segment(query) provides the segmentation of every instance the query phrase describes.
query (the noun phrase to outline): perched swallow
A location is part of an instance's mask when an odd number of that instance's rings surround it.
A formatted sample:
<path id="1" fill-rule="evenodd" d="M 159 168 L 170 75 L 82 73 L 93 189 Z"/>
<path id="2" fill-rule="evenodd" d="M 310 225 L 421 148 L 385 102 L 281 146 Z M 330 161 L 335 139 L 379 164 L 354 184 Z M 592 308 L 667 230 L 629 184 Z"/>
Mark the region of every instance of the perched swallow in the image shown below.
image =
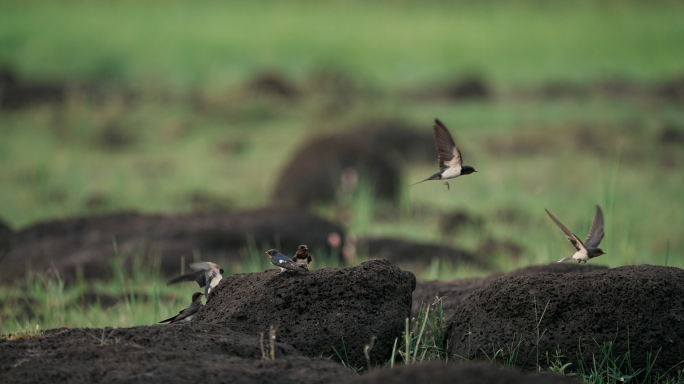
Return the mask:
<path id="1" fill-rule="evenodd" d="M 159 322 L 160 323 L 164 323 L 168 322 L 170 324 L 180 322 L 190 322 L 195 317 L 202 307 L 201 297 L 204 294 L 197 292 L 192 294 L 192 303 L 187 308 L 180 311 L 177 315 Z"/>
<path id="2" fill-rule="evenodd" d="M 434 131 L 436 148 L 438 153 L 438 157 L 440 172 L 434 174 L 428 178 L 413 184 L 410 186 L 430 180 L 445 180 L 455 178 L 462 175 L 467 175 L 477 171 L 473 167 L 467 166 L 463 166 L 463 160 L 460 152 L 448 130 L 440 120 L 435 119 Z M 445 181 L 444 184 L 449 188 L 449 183 Z"/>
<path id="3" fill-rule="evenodd" d="M 590 228 L 586 239 L 584 243 L 547 210 L 546 211 L 549 216 L 564 233 L 570 242 L 576 249 L 576 253 L 571 256 L 562 258 L 558 262 L 563 262 L 572 259 L 578 260 L 578 263 L 585 262 L 590 259 L 605 254 L 602 248 L 597 248 L 604 236 L 604 219 L 602 211 L 600 207 L 595 205 L 596 213 Z"/>
<path id="4" fill-rule="evenodd" d="M 296 266 L 304 269 L 308 269 L 308 265 L 312 260 L 312 256 L 308 252 L 308 245 L 300 245 L 297 251 L 293 257 L 292 260 Z"/>
<path id="5" fill-rule="evenodd" d="M 287 270 L 301 270 L 292 260 L 290 260 L 286 255 L 280 254 L 278 250 L 272 249 L 266 252 L 270 257 L 270 262 L 281 269 L 280 274 Z"/>
<path id="6" fill-rule="evenodd" d="M 181 282 L 186 282 L 193 281 L 197 283 L 199 287 L 204 287 L 205 289 L 204 295 L 208 297 L 209 293 L 214 290 L 221 280 L 224 270 L 214 263 L 210 262 L 197 262 L 189 265 L 190 267 L 197 271 L 180 276 L 167 282 L 167 285 L 175 284 Z"/>

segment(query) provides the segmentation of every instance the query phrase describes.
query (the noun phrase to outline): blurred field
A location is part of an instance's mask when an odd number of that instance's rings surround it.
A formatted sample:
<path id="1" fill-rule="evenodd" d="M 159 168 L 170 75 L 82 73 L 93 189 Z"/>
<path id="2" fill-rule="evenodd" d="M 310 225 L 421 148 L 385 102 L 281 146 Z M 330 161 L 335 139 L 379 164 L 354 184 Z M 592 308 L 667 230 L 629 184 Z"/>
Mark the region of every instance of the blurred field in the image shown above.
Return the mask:
<path id="1" fill-rule="evenodd" d="M 428 133 L 436 116 L 450 128 L 466 160 L 478 173 L 451 181 L 451 191 L 437 181 L 403 189 L 397 206 L 376 202 L 361 190 L 344 206 L 317 206 L 314 211 L 336 221 L 345 210 L 349 232 L 359 236 L 390 236 L 475 250 L 490 242 L 514 242 L 525 251 L 517 259 L 495 249 L 491 253 L 491 271 L 440 265 L 420 272 L 419 278 L 434 279 L 475 276 L 558 260 L 573 249 L 543 211 L 546 207 L 583 239 L 598 203 L 606 214 L 605 256 L 591 262 L 615 266 L 646 263 L 684 267 L 683 210 L 684 114 L 681 101 L 652 96 L 666 83 L 684 75 L 684 5 L 680 2 L 549 2 L 527 1 L 447 2 L 282 2 L 38 2 L 0 2 L 0 65 L 15 67 L 23 79 L 98 85 L 102 97 L 95 102 L 76 89 L 61 103 L 0 111 L 0 217 L 14 229 L 54 218 L 127 210 L 146 212 L 184 212 L 199 208 L 196 196 L 206 197 L 215 208 L 240 209 L 267 205 L 280 170 L 306 138 L 316 134 L 353 128 L 374 118 L 405 121 Z M 3 305 L 0 334 L 41 323 L 41 327 L 150 324 L 178 310 L 194 291 L 189 286 L 167 289 L 157 275 L 154 285 L 132 277 L 93 287 L 67 287 L 66 316 L 47 317 L 52 308 L 24 316 Z M 415 99 L 402 96 L 414 90 L 430 89 L 474 72 L 489 82 L 493 96 L 486 100 Z M 120 295 L 145 292 L 147 299 L 135 303 L 139 316 L 131 316 L 130 301 L 119 307 L 121 322 L 80 307 L 81 292 L 92 290 Z M 301 92 L 298 97 L 286 98 L 245 92 L 245 84 L 264 70 L 280 74 Z M 581 90 L 619 79 L 644 92 L 635 95 L 594 92 L 548 97 L 535 91 L 551 83 Z M 439 225 L 441 214 L 458 211 L 482 219 L 482 227 L 469 226 L 454 235 L 442 235 Z M 401 174 L 405 186 L 436 172 L 436 161 L 411 165 Z M 349 87 L 317 89 L 319 73 L 336 73 Z M 1 288 L 15 302 L 40 294 L 38 289 Z M 54 279 L 36 283 L 57 286 Z"/>

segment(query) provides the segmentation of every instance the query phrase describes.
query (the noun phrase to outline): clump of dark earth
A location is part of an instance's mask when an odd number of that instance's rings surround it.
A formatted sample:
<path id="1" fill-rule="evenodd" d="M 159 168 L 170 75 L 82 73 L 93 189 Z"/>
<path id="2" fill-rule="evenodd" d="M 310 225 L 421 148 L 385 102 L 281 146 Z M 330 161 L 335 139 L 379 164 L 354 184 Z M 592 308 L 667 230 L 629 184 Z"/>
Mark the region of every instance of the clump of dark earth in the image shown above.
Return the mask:
<path id="1" fill-rule="evenodd" d="M 259 94 L 271 95 L 283 98 L 290 98 L 298 96 L 300 92 L 295 86 L 282 75 L 276 72 L 266 72 L 256 75 L 246 86 L 247 90 Z"/>
<path id="2" fill-rule="evenodd" d="M 13 233 L 12 229 L 5 222 L 0 219 L 0 260 L 5 254 L 9 248 L 10 239 Z"/>
<path id="3" fill-rule="evenodd" d="M 217 325 L 189 323 L 181 325 L 162 325 L 127 328 L 83 329 L 52 329 L 39 338 L 16 340 L 0 340 L 0 377 L 3 382 L 26 383 L 71 382 L 184 383 L 188 382 L 277 383 L 326 383 L 356 376 L 354 372 L 330 360 L 305 358 L 291 346 L 276 341 L 274 350 L 275 360 L 262 360 L 262 350 L 259 336 L 241 334 Z M 269 346 L 264 342 L 266 353 L 269 354 Z"/>
<path id="4" fill-rule="evenodd" d="M 108 122 L 102 129 L 98 135 L 95 142 L 103 148 L 110 150 L 121 150 L 132 146 L 136 141 L 136 137 L 132 134 L 128 132 L 117 122 Z"/>
<path id="5" fill-rule="evenodd" d="M 676 78 L 666 81 L 657 86 L 654 91 L 655 95 L 663 99 L 670 101 L 674 103 L 684 103 L 684 75 Z"/>
<path id="6" fill-rule="evenodd" d="M 495 364 L 483 363 L 468 364 L 464 363 L 451 363 L 429 362 L 427 363 L 396 366 L 392 369 L 380 369 L 366 375 L 360 376 L 346 382 L 346 384 L 415 384 L 419 383 L 442 384 L 519 384 L 575 384 L 580 382 L 570 378 L 550 373 L 544 374 L 523 373 L 515 370 L 498 368 Z"/>
<path id="7" fill-rule="evenodd" d="M 71 281 L 75 280 L 77 268 L 82 268 L 85 280 L 104 279 L 112 277 L 111 261 L 114 254 L 113 239 L 118 247 L 119 260 L 129 272 L 136 256 L 142 258 L 135 261 L 148 268 L 158 262 L 162 273 L 168 276 L 180 273 L 182 256 L 189 262 L 197 251 L 203 259 L 218 262 L 241 262 L 249 246 L 262 248 L 259 252 L 275 247 L 285 254 L 292 255 L 300 244 L 307 244 L 314 253 L 318 249 L 330 254 L 328 236 L 333 232 L 339 234 L 344 242 L 343 228 L 303 211 L 283 208 L 269 208 L 254 211 L 232 212 L 208 212 L 177 215 L 147 215 L 127 213 L 68 219 L 37 224 L 6 236 L 10 247 L 0 260 L 1 282 L 25 281 L 27 264 L 33 274 L 43 274 L 52 269 L 56 270 L 64 280 Z"/>
<path id="8" fill-rule="evenodd" d="M 489 277 L 461 279 L 449 281 L 426 281 L 418 280 L 416 288 L 413 294 L 413 300 L 412 317 L 417 316 L 421 303 L 430 304 L 434 302 L 436 296 L 443 297 L 442 304 L 444 315 L 447 318 L 451 317 L 457 310 L 463 301 L 470 296 L 473 292 L 486 286 L 493 281 L 503 276 L 518 276 L 544 274 L 583 274 L 601 270 L 606 270 L 608 267 L 592 264 L 582 265 L 575 263 L 552 263 L 554 264 L 530 266 L 512 271 L 504 274 L 496 274 Z"/>
<path id="9" fill-rule="evenodd" d="M 442 234 L 446 236 L 452 236 L 462 231 L 467 228 L 471 228 L 478 229 L 482 227 L 484 221 L 482 217 L 474 216 L 466 211 L 459 210 L 459 211 L 450 212 L 441 215 L 439 224 Z"/>
<path id="10" fill-rule="evenodd" d="M 684 270 L 672 267 L 641 265 L 601 270 L 583 274 L 528 274 L 520 276 L 505 276 L 494 280 L 465 299 L 449 322 L 448 341 L 450 358 L 460 355 L 470 359 L 486 359 L 482 351 L 489 352 L 515 340 L 516 345 L 522 339 L 518 353 L 517 365 L 524 369 L 535 369 L 536 359 L 528 357 L 537 352 L 535 341 L 538 323 L 540 332 L 545 332 L 539 343 L 539 355 L 552 354 L 559 348 L 574 367 L 578 366 L 578 341 L 585 361 L 591 361 L 593 356 L 600 356 L 600 345 L 613 341 L 612 349 L 614 356 L 623 356 L 629 351 L 632 367 L 647 367 L 647 354 L 660 352 L 653 368 L 661 373 L 684 360 L 684 301 Z"/>
<path id="11" fill-rule="evenodd" d="M 443 99 L 460 101 L 465 100 L 486 100 L 492 97 L 493 93 L 489 84 L 482 76 L 476 75 L 467 75 L 442 85 L 425 88 L 404 92 L 403 96 L 412 100 L 419 100 L 428 101 L 438 99 Z"/>
<path id="12" fill-rule="evenodd" d="M 469 75 L 454 82 L 444 88 L 445 95 L 449 98 L 456 100 L 473 99 L 477 99 L 481 100 L 488 99 L 491 95 L 490 87 L 482 76 Z"/>
<path id="13" fill-rule="evenodd" d="M 363 137 L 352 137 L 345 135 L 331 135 L 312 139 L 302 146 L 281 172 L 272 197 L 273 202 L 280 205 L 292 205 L 302 207 L 317 203 L 331 202 L 342 194 L 351 194 L 363 180 L 368 183 L 375 197 L 394 202 L 400 185 L 400 174 L 396 166 L 375 149 L 365 143 Z"/>
<path id="14" fill-rule="evenodd" d="M 377 338 L 370 354 L 371 365 L 384 364 L 391 355 L 395 339 L 401 335 L 411 308 L 411 295 L 415 287 L 415 276 L 394 266 L 389 261 L 376 259 L 364 262 L 357 266 L 342 268 L 327 268 L 309 271 L 290 271 L 279 274 L 277 269 L 267 270 L 261 273 L 237 274 L 224 278 L 214 292 L 210 294 L 207 304 L 196 318 L 197 322 L 219 324 L 236 331 L 251 335 L 269 332 L 270 325 L 275 327 L 278 340 L 290 344 L 303 354 L 312 357 L 322 356 L 338 358 L 335 348 L 347 363 L 344 350 L 352 367 L 363 367 L 367 364 L 363 347 L 370 343 L 373 336 Z"/>
<path id="15" fill-rule="evenodd" d="M 680 145 L 684 144 L 684 129 L 672 125 L 668 125 L 662 129 L 658 135 L 658 141 L 663 144 L 672 145 Z"/>
<path id="16" fill-rule="evenodd" d="M 66 85 L 54 82 L 38 81 L 31 82 L 25 81 L 21 81 L 19 77 L 13 69 L 6 67 L 0 67 L 0 109 L 15 109 L 36 104 L 62 102 L 66 95 Z"/>
<path id="17" fill-rule="evenodd" d="M 419 243 L 390 238 L 359 238 L 356 244 L 357 253 L 365 254 L 366 252 L 371 257 L 386 259 L 395 264 L 421 268 L 428 267 L 435 259 L 441 262 L 454 263 L 465 263 L 480 266 L 485 266 L 486 262 L 472 254 L 466 251 L 450 247 L 425 243 Z"/>

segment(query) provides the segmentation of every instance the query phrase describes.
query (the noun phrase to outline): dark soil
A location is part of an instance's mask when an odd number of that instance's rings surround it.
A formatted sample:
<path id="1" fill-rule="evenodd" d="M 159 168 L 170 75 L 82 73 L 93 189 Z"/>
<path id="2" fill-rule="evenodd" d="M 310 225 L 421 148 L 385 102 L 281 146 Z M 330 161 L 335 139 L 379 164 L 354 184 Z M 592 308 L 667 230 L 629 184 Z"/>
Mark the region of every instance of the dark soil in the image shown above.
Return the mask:
<path id="1" fill-rule="evenodd" d="M 71 383 L 92 382 L 115 383 L 185 383 L 189 382 L 220 383 L 327 383 L 354 377 L 355 373 L 330 360 L 305 358 L 291 346 L 275 342 L 275 361 L 263 360 L 259 337 L 244 335 L 216 325 L 191 323 L 183 325 L 162 325 L 127 328 L 85 329 L 57 329 L 46 332 L 43 337 L 13 341 L 0 340 L 0 381 L 18 383 L 67 382 Z"/>
<path id="2" fill-rule="evenodd" d="M 64 84 L 53 82 L 33 82 L 21 81 L 18 75 L 13 69 L 5 67 L 0 67 L 0 109 L 15 109 L 31 105 L 37 104 L 61 102 L 65 99 L 67 86 Z"/>
<path id="3" fill-rule="evenodd" d="M 257 74 L 246 86 L 247 91 L 259 94 L 271 95 L 283 98 L 289 98 L 298 96 L 300 92 L 294 85 L 281 74 L 274 72 L 262 72 L 264 73 Z"/>
<path id="4" fill-rule="evenodd" d="M 357 252 L 364 253 L 367 251 L 370 257 L 387 259 L 393 263 L 409 267 L 424 268 L 430 265 L 433 260 L 439 260 L 443 262 L 458 263 L 465 263 L 482 266 L 486 265 L 486 262 L 482 261 L 472 254 L 466 251 L 444 246 L 422 243 L 416 243 L 403 240 L 388 238 L 362 238 L 357 240 Z"/>
<path id="5" fill-rule="evenodd" d="M 411 294 L 415 287 L 415 276 L 394 266 L 389 261 L 376 259 L 364 262 L 357 266 L 344 268 L 327 268 L 310 271 L 290 271 L 279 275 L 276 268 L 259 273 L 231 275 L 223 279 L 215 291 L 211 293 L 207 304 L 195 320 L 201 323 L 213 323 L 223 325 L 233 330 L 252 335 L 269 332 L 269 326 L 275 326 L 278 340 L 288 343 L 305 355 L 313 357 L 321 356 L 338 358 L 333 347 L 343 356 L 347 353 L 349 363 L 357 368 L 367 365 L 363 350 L 373 336 L 378 337 L 370 354 L 371 364 L 384 364 L 390 356 L 395 338 L 400 337 L 411 308 Z"/>
<path id="6" fill-rule="evenodd" d="M 456 312 L 463 301 L 467 298 L 475 291 L 486 286 L 486 285 L 503 276 L 520 276 L 524 275 L 548 273 L 559 274 L 581 274 L 608 269 L 604 266 L 596 265 L 581 265 L 574 263 L 554 263 L 547 265 L 543 265 L 531 266 L 513 271 L 505 274 L 498 274 L 482 278 L 475 278 L 447 281 L 418 281 L 416 288 L 413 294 L 413 301 L 412 316 L 415 317 L 418 313 L 421 302 L 430 304 L 434 301 L 436 296 L 444 297 L 442 304 L 445 317 L 449 318 Z"/>
<path id="7" fill-rule="evenodd" d="M 490 84 L 481 76 L 477 75 L 467 75 L 457 79 L 443 83 L 445 84 L 430 87 L 426 87 L 407 91 L 402 93 L 402 96 L 410 100 L 417 101 L 430 101 L 442 99 L 458 101 L 471 100 L 487 100 L 491 98 L 493 94 Z"/>
<path id="8" fill-rule="evenodd" d="M 413 365 L 401 365 L 391 369 L 381 369 L 348 381 L 347 384 L 418 384 L 422 383 L 437 384 L 523 384 L 574 384 L 579 382 L 573 379 L 553 374 L 542 374 L 538 375 L 519 372 L 515 370 L 499 368 L 492 364 L 487 363 L 465 364 L 431 362 Z"/>
<path id="9" fill-rule="evenodd" d="M 400 185 L 400 175 L 397 166 L 376 150 L 367 145 L 362 137 L 337 136 L 333 135 L 312 139 L 301 147 L 281 172 L 272 197 L 273 202 L 277 204 L 304 207 L 317 203 L 331 202 L 343 195 L 351 195 L 361 179 L 366 180 L 372 189 L 373 194 L 378 198 L 394 202 Z"/>
<path id="10" fill-rule="evenodd" d="M 62 278 L 68 281 L 75 279 L 77 267 L 81 267 L 86 280 L 111 278 L 112 270 L 110 263 L 115 253 L 111 241 L 115 238 L 124 266 L 129 269 L 137 252 L 143 254 L 142 266 L 152 265 L 154 257 L 160 257 L 161 272 L 168 276 L 180 273 L 181 255 L 189 262 L 194 252 L 200 252 L 202 259 L 218 262 L 241 262 L 241 252 L 245 250 L 250 242 L 259 247 L 279 247 L 285 254 L 293 254 L 300 244 L 308 244 L 314 253 L 317 249 L 329 251 L 327 240 L 329 233 L 335 232 L 343 236 L 343 228 L 303 211 L 275 208 L 241 212 L 210 212 L 181 215 L 146 215 L 127 213 L 60 220 L 38 224 L 9 235 L 9 251 L 0 258 L 1 282 L 22 281 L 26 275 L 25 267 L 29 264 L 33 273 L 42 274 L 54 266 Z"/>
<path id="11" fill-rule="evenodd" d="M 449 356 L 461 355 L 474 359 L 486 358 L 482 351 L 490 352 L 494 346 L 510 343 L 514 339 L 523 339 L 518 354 L 518 365 L 525 369 L 533 369 L 536 362 L 532 356 L 537 350 L 534 344 L 537 323 L 549 303 L 539 326 L 540 331 L 546 331 L 539 344 L 539 355 L 555 352 L 558 345 L 568 361 L 577 367 L 578 340 L 581 340 L 581 350 L 586 361 L 599 354 L 598 344 L 614 341 L 613 350 L 615 356 L 623 356 L 629 348 L 632 366 L 646 367 L 647 353 L 660 351 L 654 369 L 667 370 L 684 359 L 684 301 L 684 270 L 678 268 L 643 265 L 621 267 L 582 274 L 552 274 L 546 273 L 505 276 L 497 279 L 473 293 L 463 301 L 449 322 Z"/>

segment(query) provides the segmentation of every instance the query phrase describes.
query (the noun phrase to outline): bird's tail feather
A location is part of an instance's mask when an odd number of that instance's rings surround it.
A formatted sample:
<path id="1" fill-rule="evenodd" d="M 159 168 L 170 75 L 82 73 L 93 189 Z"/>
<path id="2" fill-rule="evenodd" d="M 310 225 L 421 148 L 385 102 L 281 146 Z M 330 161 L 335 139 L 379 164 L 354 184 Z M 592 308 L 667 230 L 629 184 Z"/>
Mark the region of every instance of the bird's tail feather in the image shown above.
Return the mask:
<path id="1" fill-rule="evenodd" d="M 573 259 L 573 257 L 571 256 L 567 256 L 569 257 L 565 257 L 557 261 L 558 263 L 565 262 L 565 261 Z"/>
<path id="2" fill-rule="evenodd" d="M 410 185 L 408 187 L 414 186 L 414 185 L 427 181 L 432 179 L 430 178 L 425 179 L 423 180 Z"/>

